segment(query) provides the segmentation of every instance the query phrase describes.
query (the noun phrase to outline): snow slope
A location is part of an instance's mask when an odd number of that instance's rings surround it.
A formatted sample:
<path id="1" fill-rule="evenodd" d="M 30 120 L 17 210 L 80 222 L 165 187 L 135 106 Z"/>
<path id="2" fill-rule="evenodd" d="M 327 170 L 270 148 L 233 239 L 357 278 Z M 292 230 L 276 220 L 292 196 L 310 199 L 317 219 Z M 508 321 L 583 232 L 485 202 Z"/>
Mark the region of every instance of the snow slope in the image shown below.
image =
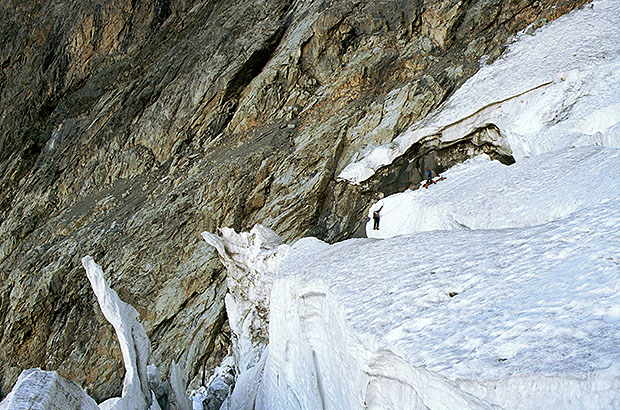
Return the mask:
<path id="1" fill-rule="evenodd" d="M 541 211 L 535 225 L 523 225 L 518 216 L 522 213 L 510 195 L 505 199 L 491 193 L 487 223 L 502 225 L 502 215 L 509 215 L 507 226 L 490 229 L 459 229 L 427 231 L 383 239 L 359 239 L 328 245 L 314 238 L 303 239 L 290 246 L 264 250 L 280 261 L 271 289 L 269 321 L 269 344 L 258 365 L 237 380 L 236 408 L 277 409 L 459 409 L 476 408 L 537 409 L 613 409 L 620 408 L 620 196 L 616 177 L 612 177 L 570 211 L 553 215 L 553 208 L 534 195 L 523 202 L 527 208 Z M 618 150 L 598 147 L 581 147 L 558 153 L 556 172 L 539 172 L 541 187 L 553 187 L 562 164 L 573 166 L 575 174 L 589 174 L 593 160 L 606 166 L 618 164 Z M 559 185 L 552 197 L 559 202 L 577 202 L 569 185 Z M 527 191 L 532 181 L 517 177 L 510 189 L 518 193 Z M 468 188 L 450 194 L 453 202 L 467 203 Z M 489 186 L 497 186 L 507 175 L 489 172 Z M 475 160 L 473 169 L 483 178 L 477 167 L 495 164 L 486 160 Z M 473 167 L 466 165 L 450 174 L 453 179 Z M 441 197 L 441 184 L 433 187 Z"/>
<path id="2" fill-rule="evenodd" d="M 269 300 L 269 344 L 258 365 L 237 380 L 235 406 L 262 409 L 462 409 L 495 408 L 518 409 L 620 409 L 620 168 L 620 149 L 596 146 L 582 146 L 534 156 L 508 167 L 480 156 L 449 171 L 446 180 L 430 187 L 385 198 L 380 231 L 387 239 L 355 239 L 332 245 L 307 237 L 290 246 L 265 247 L 262 252 L 279 263 L 270 265 L 269 272 L 276 270 Z M 409 234 L 396 236 L 402 228 Z M 265 228 L 253 230 L 257 236 Z M 241 253 L 238 260 L 249 260 Z"/>
<path id="3" fill-rule="evenodd" d="M 446 173 L 447 179 L 429 188 L 385 198 L 381 230 L 388 239 L 359 239 L 328 245 L 314 238 L 305 238 L 286 248 L 271 289 L 269 327 L 269 345 L 259 371 L 241 383 L 259 384 L 257 395 L 246 399 L 260 409 L 410 409 L 455 409 L 480 408 L 533 409 L 615 409 L 620 407 L 620 214 L 620 150 L 589 145 L 535 156 L 508 167 L 480 156 Z M 392 237 L 403 226 L 416 233 Z"/>
<path id="4" fill-rule="evenodd" d="M 424 399 L 425 387 L 411 382 L 411 367 L 424 374 L 423 379 L 434 375 L 449 386 L 450 381 L 484 402 L 506 408 L 566 408 L 612 409 L 620 407 L 620 246 L 620 201 L 617 197 L 579 210 L 565 218 L 533 227 L 489 230 L 460 230 L 427 232 L 381 240 L 353 240 L 329 246 L 311 237 L 297 242 L 288 253 L 272 292 L 269 362 L 275 351 L 272 344 L 283 345 L 282 354 L 292 350 L 291 346 L 311 346 L 319 374 L 337 373 L 335 377 L 318 383 L 324 385 L 345 384 L 344 391 L 375 367 L 382 366 L 387 377 L 408 380 L 427 407 L 437 409 Z M 386 361 L 373 364 L 369 357 L 378 352 L 387 352 L 408 364 L 409 374 Z M 295 380 L 309 377 L 302 367 L 288 363 L 295 368 L 293 380 L 282 381 L 284 372 L 277 366 L 274 371 L 288 389 L 298 384 Z M 291 317 L 282 323 L 278 300 L 294 306 L 284 312 L 306 324 L 299 329 Z M 311 313 L 305 306 L 309 299 L 318 296 L 334 302 L 320 302 Z M 368 388 L 357 382 L 358 403 L 369 400 Z M 445 408 L 464 408 L 451 401 L 455 395 L 446 394 Z M 339 349 L 347 352 L 338 362 L 332 359 Z M 395 408 L 417 408 L 408 401 Z M 327 408 L 363 408 L 332 405 Z M 339 337 L 347 330 L 354 336 Z M 275 397 L 286 396 L 283 388 Z M 323 327 L 324 331 L 317 335 L 315 329 Z"/>
<path id="5" fill-rule="evenodd" d="M 427 188 L 393 195 L 372 206 L 368 214 L 382 206 L 379 231 L 367 225 L 368 238 L 328 245 L 314 238 L 305 238 L 292 245 L 266 248 L 260 253 L 274 262 L 266 271 L 271 285 L 264 290 L 265 281 L 257 281 L 250 294 L 268 294 L 269 342 L 256 365 L 239 376 L 231 402 L 239 408 L 274 409 L 466 409 L 496 408 L 515 409 L 620 409 L 620 105 L 620 1 L 600 0 L 557 20 L 532 35 L 519 35 L 503 59 L 484 67 L 431 116 L 387 145 L 376 148 L 343 171 L 339 177 L 359 184 L 420 139 L 434 134 L 445 141 L 461 138 L 476 128 L 495 123 L 503 134 L 495 142 L 512 151 L 517 163 L 507 167 L 482 155 L 445 172 L 446 179 Z M 226 251 L 235 248 L 237 237 L 223 230 L 223 259 L 238 267 L 253 259 Z M 240 293 L 229 296 L 242 301 L 227 306 L 254 305 Z M 248 266 L 248 278 L 263 268 Z"/>
<path id="6" fill-rule="evenodd" d="M 591 146 L 560 150 L 527 158 L 510 166 L 506 166 L 485 156 L 477 157 L 451 169 L 443 175 L 446 179 L 428 187 L 389 196 L 375 204 L 369 210 L 367 217 L 371 218 L 373 210 L 381 208 L 380 229 L 374 231 L 372 218 L 366 224 L 367 237 L 382 238 L 421 231 L 453 229 L 490 229 L 534 226 L 566 217 L 574 212 L 595 204 L 620 198 L 620 149 Z"/>
<path id="7" fill-rule="evenodd" d="M 495 143 L 512 152 L 517 161 L 529 156 L 573 146 L 596 145 L 620 147 L 620 32 L 620 2 L 613 0 L 600 0 L 562 17 L 530 35 L 524 33 L 516 38 L 502 58 L 490 65 L 484 66 L 471 78 L 439 109 L 388 144 L 374 149 L 358 161 L 348 165 L 337 178 L 358 184 L 372 176 L 379 167 L 389 164 L 416 142 L 431 135 L 438 135 L 442 141 L 452 141 L 463 137 L 475 129 L 494 123 L 501 131 L 501 137 L 489 136 Z"/>

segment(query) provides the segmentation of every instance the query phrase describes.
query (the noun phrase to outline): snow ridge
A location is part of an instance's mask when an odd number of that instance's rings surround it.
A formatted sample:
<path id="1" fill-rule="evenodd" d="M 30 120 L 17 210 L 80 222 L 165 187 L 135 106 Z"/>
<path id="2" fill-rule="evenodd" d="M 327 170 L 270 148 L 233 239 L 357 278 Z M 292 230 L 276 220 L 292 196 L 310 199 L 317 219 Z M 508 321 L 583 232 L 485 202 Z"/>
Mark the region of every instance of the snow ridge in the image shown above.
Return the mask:
<path id="1" fill-rule="evenodd" d="M 359 184 L 372 176 L 378 168 L 389 164 L 417 142 L 427 138 L 436 137 L 443 141 L 453 141 L 464 137 L 476 129 L 492 124 L 500 130 L 501 135 L 494 143 L 500 148 L 508 152 L 518 161 L 530 156 L 574 146 L 593 145 L 620 147 L 620 100 L 617 91 L 620 87 L 620 24 L 620 4 L 612 0 L 598 0 L 582 9 L 571 12 L 530 35 L 524 33 L 517 37 L 503 57 L 491 65 L 483 67 L 450 97 L 447 102 L 426 118 L 413 126 L 387 145 L 378 147 L 356 162 L 350 164 L 338 175 L 338 179 Z"/>
<path id="2" fill-rule="evenodd" d="M 368 211 L 368 217 L 372 218 L 372 212 L 382 207 L 379 230 L 374 230 L 371 218 L 366 225 L 367 237 L 382 238 L 422 231 L 464 229 L 499 229 L 534 226 L 564 218 L 579 210 L 603 201 L 616 199 L 620 191 L 620 150 L 595 146 L 589 146 L 547 153 L 525 159 L 510 166 L 506 166 L 483 155 L 456 166 L 444 174 L 446 179 L 428 187 L 392 195 L 374 204 Z"/>

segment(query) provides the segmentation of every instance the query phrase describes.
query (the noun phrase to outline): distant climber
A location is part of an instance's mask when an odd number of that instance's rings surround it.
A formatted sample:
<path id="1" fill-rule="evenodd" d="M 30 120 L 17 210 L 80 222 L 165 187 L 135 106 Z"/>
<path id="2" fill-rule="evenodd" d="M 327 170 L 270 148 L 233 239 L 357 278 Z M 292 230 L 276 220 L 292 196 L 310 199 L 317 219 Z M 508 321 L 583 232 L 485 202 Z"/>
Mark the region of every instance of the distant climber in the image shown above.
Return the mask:
<path id="1" fill-rule="evenodd" d="M 373 219 L 374 223 L 373 230 L 379 230 L 380 214 L 381 209 L 382 211 L 383 205 L 380 205 L 382 206 L 378 209 L 373 211 Z"/>
<path id="2" fill-rule="evenodd" d="M 427 179 L 423 186 L 426 190 L 431 184 L 435 184 L 435 182 L 432 178 L 432 171 L 427 167 L 426 169 Z"/>
<path id="3" fill-rule="evenodd" d="M 432 172 L 427 166 L 426 171 L 427 175 L 427 179 L 425 183 L 424 182 L 423 187 L 427 189 L 431 184 L 435 184 L 438 182 L 445 180 L 447 178 L 440 176 L 438 173 L 437 177 L 439 177 L 435 180 L 433 180 L 432 176 Z"/>
<path id="4" fill-rule="evenodd" d="M 423 187 L 427 189 L 431 184 L 435 184 L 436 182 L 434 180 L 430 179 L 428 180 L 424 183 Z"/>

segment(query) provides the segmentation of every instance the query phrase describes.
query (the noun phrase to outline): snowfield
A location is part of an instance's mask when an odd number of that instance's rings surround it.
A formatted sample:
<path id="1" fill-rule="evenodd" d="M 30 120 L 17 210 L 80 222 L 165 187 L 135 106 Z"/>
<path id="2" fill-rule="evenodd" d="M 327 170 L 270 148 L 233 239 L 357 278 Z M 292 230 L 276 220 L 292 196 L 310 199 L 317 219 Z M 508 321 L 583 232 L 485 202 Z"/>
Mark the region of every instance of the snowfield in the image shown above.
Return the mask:
<path id="1" fill-rule="evenodd" d="M 386 238 L 355 239 L 329 245 L 315 238 L 304 238 L 291 245 L 282 245 L 262 226 L 242 235 L 224 229 L 219 248 L 232 266 L 270 279 L 257 284 L 258 288 L 271 281 L 269 304 L 269 342 L 257 364 L 241 374 L 227 408 L 286 409 L 543 409 L 620 409 L 620 149 L 589 145 L 541 154 L 507 167 L 482 155 L 454 168 L 437 185 L 384 198 L 380 231 L 367 231 Z M 233 312 L 230 317 L 252 317 L 245 312 Z M 266 303 L 257 297 L 255 304 Z"/>
<path id="2" fill-rule="evenodd" d="M 255 257 L 284 258 L 275 269 L 270 298 L 269 343 L 257 365 L 239 376 L 229 408 L 286 409 L 442 409 L 493 408 L 518 409 L 620 409 L 620 198 L 616 175 L 615 181 L 570 212 L 536 225 L 483 229 L 459 229 L 427 231 L 383 239 L 358 239 L 330 245 L 311 237 L 300 240 L 291 246 L 267 247 L 261 237 L 265 228 L 257 229 L 245 236 Z M 590 147 L 567 150 L 562 158 L 572 158 L 577 172 L 587 172 L 591 164 L 586 158 L 619 158 L 617 149 Z M 252 265 L 239 245 L 239 235 L 227 231 L 222 243 L 232 239 L 234 255 Z M 495 203 L 495 222 L 502 224 L 502 213 L 510 214 L 511 199 L 506 199 L 504 209 Z M 513 189 L 521 192 L 532 181 L 516 179 Z M 541 221 L 548 218 L 547 208 L 541 203 Z M 472 168 L 480 178 L 486 177 L 475 167 L 462 166 L 463 170 Z M 432 188 L 441 193 L 440 183 Z"/>
<path id="3" fill-rule="evenodd" d="M 312 294 L 329 293 L 343 311 L 344 321 L 333 321 L 331 312 L 316 312 L 323 320 L 325 339 L 315 345 L 311 336 L 305 336 L 317 354 L 334 355 L 324 350 L 338 349 L 341 330 L 332 327 L 346 325 L 361 343 L 371 351 L 388 350 L 412 366 L 421 367 L 453 381 L 463 389 L 490 403 L 507 408 L 553 408 L 618 408 L 620 404 L 620 252 L 620 200 L 607 200 L 555 221 L 533 227 L 490 230 L 460 230 L 427 232 L 381 240 L 354 240 L 328 246 L 314 239 L 304 239 L 294 244 L 280 270 L 280 278 L 273 287 L 270 336 L 285 345 L 296 331 L 274 319 L 281 313 L 274 305 L 292 287 L 300 288 L 294 295 L 300 305 Z M 337 366 L 338 380 L 351 380 L 344 374 L 344 364 Z M 388 377 L 409 379 L 396 369 L 390 369 Z M 302 309 L 299 321 L 308 321 L 307 314 Z M 365 363 L 364 357 L 351 357 L 355 363 Z M 412 408 L 403 402 L 398 408 Z M 462 408 L 453 403 L 446 408 Z M 308 335 L 310 328 L 301 331 Z"/>
<path id="4" fill-rule="evenodd" d="M 476 128 L 496 124 L 502 135 L 488 137 L 514 156 L 517 162 L 508 167 L 481 155 L 445 172 L 445 179 L 429 187 L 388 196 L 368 209 L 367 238 L 329 245 L 314 238 L 304 238 L 291 245 L 281 245 L 266 228 L 257 226 L 248 234 L 222 230 L 222 238 L 205 234 L 237 277 L 263 277 L 250 293 L 261 297 L 232 292 L 226 309 L 245 308 L 229 312 L 238 346 L 252 344 L 247 317 L 256 329 L 256 306 L 268 306 L 269 344 L 253 351 L 253 367 L 241 368 L 234 391 L 222 409 L 616 409 L 620 408 L 620 97 L 620 2 L 601 0 L 563 17 L 534 33 L 518 35 L 503 58 L 481 69 L 438 110 L 387 145 L 363 151 L 358 161 L 347 166 L 338 177 L 358 185 L 419 140 L 435 134 L 444 142 L 462 138 Z M 381 207 L 380 230 L 372 229 L 372 212 Z"/>
<path id="5" fill-rule="evenodd" d="M 552 152 L 525 159 L 510 166 L 506 166 L 483 155 L 456 166 L 443 174 L 446 179 L 431 185 L 426 189 L 422 188 L 388 196 L 369 208 L 368 217 L 372 217 L 373 210 L 380 208 L 380 230 L 373 230 L 372 218 L 367 222 L 366 231 L 368 237 L 381 238 L 422 231 L 461 229 L 493 229 L 534 226 L 564 218 L 579 210 L 607 201 L 617 200 L 620 196 L 620 149 L 589 146 Z"/>
<path id="6" fill-rule="evenodd" d="M 445 180 L 426 188 L 384 198 L 380 230 L 367 232 L 386 239 L 357 239 L 329 245 L 315 238 L 304 238 L 290 246 L 281 244 L 262 226 L 242 235 L 224 229 L 220 250 L 234 266 L 270 279 L 269 343 L 257 365 L 242 373 L 227 408 L 286 409 L 465 409 L 494 408 L 517 409 L 620 409 L 620 149 L 588 145 L 544 153 L 507 167 L 482 155 L 448 171 Z M 230 317 L 247 317 L 244 312 L 234 312 Z"/>

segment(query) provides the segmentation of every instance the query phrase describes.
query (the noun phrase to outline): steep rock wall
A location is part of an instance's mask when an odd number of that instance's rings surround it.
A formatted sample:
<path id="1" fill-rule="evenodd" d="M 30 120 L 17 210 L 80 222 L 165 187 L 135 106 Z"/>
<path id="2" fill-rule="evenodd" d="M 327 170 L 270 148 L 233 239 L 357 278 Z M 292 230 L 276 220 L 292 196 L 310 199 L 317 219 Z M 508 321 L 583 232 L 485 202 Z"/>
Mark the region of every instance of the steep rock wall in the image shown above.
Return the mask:
<path id="1" fill-rule="evenodd" d="M 447 164 L 467 155 L 472 138 L 459 147 L 417 146 L 405 163 L 383 170 L 369 187 L 354 187 L 333 179 L 364 147 L 387 142 L 436 107 L 478 69 L 480 58 L 497 59 L 510 35 L 529 26 L 535 28 L 586 2 L 554 0 L 406 1 L 399 0 L 326 2 L 264 0 L 231 4 L 220 1 L 38 1 L 27 4 L 8 0 L 1 2 L 0 137 L 0 396 L 6 395 L 22 369 L 32 367 L 54 370 L 80 384 L 98 401 L 119 393 L 122 365 L 113 334 L 98 312 L 78 261 L 90 253 L 104 266 L 110 284 L 139 311 L 158 366 L 166 370 L 173 358 L 195 386 L 228 350 L 223 305 L 224 273 L 212 249 L 203 244 L 198 233 L 225 225 L 246 231 L 258 221 L 288 239 L 311 234 L 333 242 L 354 235 L 370 203 L 379 192 L 401 190 L 416 182 L 418 167 L 435 162 Z M 433 152 L 442 152 L 437 162 Z"/>

